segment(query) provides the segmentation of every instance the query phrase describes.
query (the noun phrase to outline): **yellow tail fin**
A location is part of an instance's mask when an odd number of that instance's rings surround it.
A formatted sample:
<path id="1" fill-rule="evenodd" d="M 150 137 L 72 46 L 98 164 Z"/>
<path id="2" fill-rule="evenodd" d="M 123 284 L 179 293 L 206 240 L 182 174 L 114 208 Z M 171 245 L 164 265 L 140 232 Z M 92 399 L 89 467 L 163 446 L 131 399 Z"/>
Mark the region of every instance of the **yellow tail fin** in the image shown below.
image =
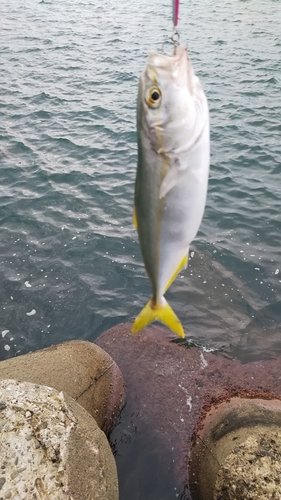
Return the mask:
<path id="1" fill-rule="evenodd" d="M 185 335 L 182 326 L 178 318 L 172 309 L 167 302 L 163 296 L 160 304 L 154 304 L 152 298 L 145 306 L 135 320 L 132 329 L 132 333 L 137 333 L 152 322 L 157 320 L 161 322 L 166 325 L 169 329 L 184 339 Z"/>

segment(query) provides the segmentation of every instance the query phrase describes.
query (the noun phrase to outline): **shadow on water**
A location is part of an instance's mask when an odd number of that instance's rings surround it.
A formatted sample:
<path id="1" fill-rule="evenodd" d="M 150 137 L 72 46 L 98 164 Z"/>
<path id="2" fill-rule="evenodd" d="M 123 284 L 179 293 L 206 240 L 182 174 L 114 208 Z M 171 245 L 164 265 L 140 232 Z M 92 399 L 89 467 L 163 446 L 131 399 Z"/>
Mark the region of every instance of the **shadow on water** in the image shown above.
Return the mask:
<path id="1" fill-rule="evenodd" d="M 180 286 L 180 280 L 176 281 L 171 294 L 175 294 L 178 303 L 185 304 L 184 324 L 187 338 L 207 348 L 222 350 L 232 358 L 236 358 L 243 362 L 276 358 L 281 352 L 280 332 L 281 328 L 281 303 L 277 292 L 274 302 L 270 303 L 249 286 L 246 276 L 245 281 L 237 276 L 234 271 L 214 258 L 211 254 L 194 248 L 190 251 L 191 257 L 187 271 L 188 277 L 186 281 L 186 286 L 184 292 Z M 229 263 L 233 265 L 231 258 Z M 181 312 L 181 320 L 183 316 Z"/>
<path id="2" fill-rule="evenodd" d="M 281 352 L 281 340 L 280 336 L 281 330 L 281 301 L 276 302 L 278 303 L 270 304 L 258 310 L 253 309 L 251 315 L 253 318 L 239 333 L 240 337 L 238 346 L 230 347 L 229 350 L 232 356 L 237 358 L 243 362 L 247 362 L 264 359 L 272 359 L 276 358 L 277 354 Z"/>
<path id="3" fill-rule="evenodd" d="M 142 412 L 135 412 L 135 403 L 133 398 L 128 397 L 127 402 L 110 437 L 110 444 L 117 463 L 120 500 L 126 500 L 132 497 L 132 492 L 134 500 L 170 500 L 172 499 L 189 500 L 190 498 L 187 487 L 183 487 L 186 492 L 181 490 L 175 486 L 174 467 L 174 462 L 170 450 L 165 448 L 162 440 L 153 429 L 154 426 L 148 425 L 143 417 Z"/>

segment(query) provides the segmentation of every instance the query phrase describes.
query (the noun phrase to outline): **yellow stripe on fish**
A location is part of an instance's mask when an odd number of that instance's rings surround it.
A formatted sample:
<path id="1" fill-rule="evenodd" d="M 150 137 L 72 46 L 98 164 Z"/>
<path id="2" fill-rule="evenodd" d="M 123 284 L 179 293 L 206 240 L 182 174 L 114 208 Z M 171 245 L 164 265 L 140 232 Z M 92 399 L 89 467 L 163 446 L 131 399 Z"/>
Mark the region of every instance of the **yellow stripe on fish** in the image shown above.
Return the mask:
<path id="1" fill-rule="evenodd" d="M 176 270 L 172 276 L 169 280 L 165 288 L 165 291 L 163 292 L 166 292 L 173 282 L 179 273 L 182 269 L 186 269 L 188 261 L 188 253 L 182 260 Z"/>
<path id="2" fill-rule="evenodd" d="M 136 210 L 134 206 L 133 217 L 133 224 L 136 230 L 138 229 L 138 225 L 137 220 Z"/>

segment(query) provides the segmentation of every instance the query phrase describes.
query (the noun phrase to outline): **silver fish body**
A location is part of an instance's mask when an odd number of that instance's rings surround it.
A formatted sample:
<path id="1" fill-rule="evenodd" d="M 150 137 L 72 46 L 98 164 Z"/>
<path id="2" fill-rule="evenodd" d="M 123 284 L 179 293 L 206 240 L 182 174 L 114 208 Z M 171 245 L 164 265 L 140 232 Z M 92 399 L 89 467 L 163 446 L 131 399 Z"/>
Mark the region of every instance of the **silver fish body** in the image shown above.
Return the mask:
<path id="1" fill-rule="evenodd" d="M 133 332 L 138 331 L 155 319 L 160 320 L 179 335 L 184 336 L 181 324 L 164 298 L 164 294 L 180 270 L 187 262 L 189 246 L 196 235 L 203 216 L 206 200 L 209 170 L 210 150 L 209 114 L 207 100 L 200 82 L 194 72 L 185 48 L 178 47 L 175 56 L 168 56 L 151 53 L 144 71 L 140 78 L 137 111 L 138 155 L 138 163 L 135 187 L 135 218 L 143 259 L 152 287 L 152 298 L 137 318 L 133 326 Z"/>

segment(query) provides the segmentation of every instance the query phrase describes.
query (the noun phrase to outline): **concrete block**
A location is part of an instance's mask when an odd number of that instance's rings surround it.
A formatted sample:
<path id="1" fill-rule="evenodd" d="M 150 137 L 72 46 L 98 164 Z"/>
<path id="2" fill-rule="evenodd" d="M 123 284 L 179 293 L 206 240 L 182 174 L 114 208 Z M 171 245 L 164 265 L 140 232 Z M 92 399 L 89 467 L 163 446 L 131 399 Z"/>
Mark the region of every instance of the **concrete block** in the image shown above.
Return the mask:
<path id="1" fill-rule="evenodd" d="M 109 354 L 96 345 L 86 341 L 76 340 L 67 342 L 0 362 L 0 379 L 15 379 L 21 382 L 25 381 L 52 387 L 67 394 L 71 397 L 93 416 L 101 429 L 108 435 L 112 427 L 113 423 L 123 404 L 124 396 L 124 384 L 122 375 L 118 367 Z"/>
<path id="2" fill-rule="evenodd" d="M 1 380 L 0 385 L 0 453 L 1 459 L 0 482 L 0 495 L 2 499 L 22 500 L 41 499 L 64 500 L 118 500 L 118 488 L 116 466 L 107 438 L 90 415 L 69 396 L 52 388 L 13 380 Z"/>

